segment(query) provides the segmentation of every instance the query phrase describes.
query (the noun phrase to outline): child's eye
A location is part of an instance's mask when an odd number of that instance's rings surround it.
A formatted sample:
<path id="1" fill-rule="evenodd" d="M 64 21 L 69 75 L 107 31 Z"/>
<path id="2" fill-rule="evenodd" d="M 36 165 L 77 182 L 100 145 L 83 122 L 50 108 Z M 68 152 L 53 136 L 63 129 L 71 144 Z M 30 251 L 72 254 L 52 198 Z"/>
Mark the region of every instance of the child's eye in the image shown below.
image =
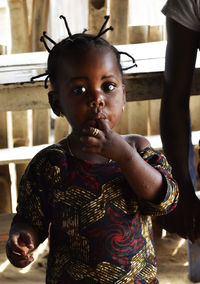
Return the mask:
<path id="1" fill-rule="evenodd" d="M 82 95 L 86 93 L 86 88 L 83 86 L 77 86 L 73 88 L 72 91 L 75 95 Z"/>
<path id="2" fill-rule="evenodd" d="M 112 83 L 108 82 L 107 84 L 107 82 L 103 84 L 103 90 L 106 92 L 111 92 L 116 88 L 116 84 L 114 83 Z"/>

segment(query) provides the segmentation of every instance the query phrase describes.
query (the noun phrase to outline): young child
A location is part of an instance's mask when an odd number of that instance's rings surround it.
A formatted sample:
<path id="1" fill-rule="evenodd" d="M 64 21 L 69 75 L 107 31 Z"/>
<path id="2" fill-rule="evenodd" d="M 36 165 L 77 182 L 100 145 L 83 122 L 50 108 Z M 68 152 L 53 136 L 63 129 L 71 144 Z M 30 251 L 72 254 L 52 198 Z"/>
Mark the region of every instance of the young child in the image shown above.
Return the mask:
<path id="1" fill-rule="evenodd" d="M 166 214 L 175 208 L 178 196 L 177 186 L 171 175 L 171 169 L 164 156 L 151 148 L 149 143 L 144 137 L 137 135 L 126 135 L 122 136 L 111 130 L 119 121 L 126 103 L 125 92 L 122 77 L 122 68 L 120 64 L 120 53 L 111 45 L 100 36 L 111 28 L 105 29 L 107 18 L 98 35 L 82 34 L 72 35 L 64 18 L 69 37 L 56 44 L 44 34 L 45 37 L 55 44 L 49 55 L 47 73 L 50 79 L 52 89 L 49 93 L 50 104 L 56 115 L 64 115 L 72 126 L 72 133 L 59 142 L 39 152 L 32 160 L 28 166 L 22 178 L 19 190 L 17 213 L 13 220 L 7 245 L 7 255 L 11 263 L 18 267 L 25 267 L 34 260 L 30 253 L 49 236 L 50 240 L 50 250 L 48 259 L 46 283 L 158 283 L 156 276 L 156 263 L 152 231 L 151 216 Z"/>

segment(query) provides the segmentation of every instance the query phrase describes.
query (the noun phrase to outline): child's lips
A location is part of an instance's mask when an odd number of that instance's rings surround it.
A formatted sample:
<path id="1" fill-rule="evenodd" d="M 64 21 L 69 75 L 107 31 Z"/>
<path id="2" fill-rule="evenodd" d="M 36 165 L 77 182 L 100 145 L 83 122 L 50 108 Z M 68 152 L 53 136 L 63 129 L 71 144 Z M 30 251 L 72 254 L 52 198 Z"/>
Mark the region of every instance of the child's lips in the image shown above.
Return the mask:
<path id="1" fill-rule="evenodd" d="M 92 115 L 91 120 L 105 119 L 106 119 L 106 115 L 102 112 L 97 112 L 99 113 L 93 114 L 93 117 Z"/>
<path id="2" fill-rule="evenodd" d="M 96 127 L 97 123 L 96 120 L 90 120 L 88 124 L 90 125 L 88 126 L 95 127 Z"/>
<path id="3" fill-rule="evenodd" d="M 89 125 L 93 127 L 97 127 L 97 124 L 98 120 L 102 119 L 106 119 L 106 115 L 103 113 L 99 113 L 97 114 L 91 118 L 89 120 Z"/>

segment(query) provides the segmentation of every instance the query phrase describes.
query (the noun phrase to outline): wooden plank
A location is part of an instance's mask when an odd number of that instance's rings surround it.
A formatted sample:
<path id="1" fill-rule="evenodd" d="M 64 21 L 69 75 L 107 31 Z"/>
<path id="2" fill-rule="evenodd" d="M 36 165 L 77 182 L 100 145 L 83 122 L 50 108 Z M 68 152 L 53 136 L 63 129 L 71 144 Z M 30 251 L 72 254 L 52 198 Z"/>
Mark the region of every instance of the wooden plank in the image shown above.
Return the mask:
<path id="1" fill-rule="evenodd" d="M 55 120 L 54 132 L 54 136 L 55 142 L 57 142 L 62 139 L 69 134 L 70 134 L 71 130 L 71 127 L 65 117 L 56 117 Z"/>
<path id="2" fill-rule="evenodd" d="M 6 241 L 8 238 L 9 233 L 10 229 L 10 226 L 13 218 L 15 214 L 11 213 L 12 214 L 0 214 L 0 241 Z"/>
<path id="3" fill-rule="evenodd" d="M 159 25 L 157 26 L 148 26 L 148 40 L 149 42 L 160 41 L 163 39 L 163 26 Z"/>
<path id="4" fill-rule="evenodd" d="M 42 67 L 40 66 L 46 66 L 46 64 L 48 56 L 48 52 L 44 51 L 40 51 L 36 52 L 29 52 L 13 54 L 3 55 L 0 56 L 0 71 L 10 67 L 13 69 L 21 66 L 30 68 L 31 65 L 35 65 L 36 67 L 38 64 L 41 69 Z"/>
<path id="5" fill-rule="evenodd" d="M 0 213 L 11 212 L 11 192 L 10 190 L 11 182 L 10 178 L 8 165 L 1 165 L 0 168 Z M 8 147 L 7 130 L 7 116 L 6 112 L 0 112 L 0 148 L 4 148 Z"/>
<path id="6" fill-rule="evenodd" d="M 1 124 L 0 131 L 0 148 L 4 148 L 8 146 L 7 131 L 7 121 L 6 112 L 0 112 L 0 126 Z"/>
<path id="7" fill-rule="evenodd" d="M 107 7 L 107 1 L 103 0 L 89 0 L 88 3 L 88 28 L 89 32 L 93 34 L 97 34 L 99 31 L 105 19 L 104 20 L 104 16 L 108 13 L 106 13 Z"/>
<path id="8" fill-rule="evenodd" d="M 33 145 L 38 145 L 45 144 L 49 142 L 50 123 L 50 117 L 49 110 L 47 109 L 44 109 L 40 110 L 33 110 L 32 115 L 32 125 Z"/>
<path id="9" fill-rule="evenodd" d="M 21 52 L 22 53 L 31 51 L 30 46 L 29 28 L 28 17 L 28 12 L 26 0 L 9 0 L 8 3 L 9 11 L 10 15 L 9 20 L 10 18 L 11 36 L 11 40 L 12 44 L 11 53 L 17 53 Z M 12 112 L 12 136 L 13 146 L 23 146 L 29 144 L 28 138 L 27 111 L 23 109 L 21 112 L 15 111 Z M 18 184 L 22 174 L 26 166 L 27 165 L 21 165 L 16 167 L 17 184 Z M 11 143 L 11 138 L 10 141 Z"/>
<path id="10" fill-rule="evenodd" d="M 113 44 L 124 44 L 128 43 L 128 11 L 129 1 L 127 0 L 123 0 L 123 6 L 121 0 L 110 0 L 110 25 L 114 27 L 114 31 L 109 33 L 108 35 L 109 41 Z"/>
<path id="11" fill-rule="evenodd" d="M 147 134 L 150 135 L 156 134 L 160 133 L 160 119 L 159 121 L 160 113 L 160 100 L 158 103 L 158 100 L 151 100 L 147 102 L 148 112 L 148 116 L 147 121 L 148 127 L 147 125 L 148 130 Z M 155 42 L 163 40 L 162 26 L 150 26 L 149 24 L 148 29 L 148 42 Z"/>
<path id="12" fill-rule="evenodd" d="M 33 84 L 29 81 L 32 76 L 45 71 L 44 67 L 47 57 L 47 52 L 38 52 L 30 54 L 11 56 L 12 57 L 6 55 L 0 56 L 0 83 L 0 111 L 7 111 L 33 109 L 43 109 L 49 107 L 47 95 L 48 90 L 44 90 L 42 78 Z M 164 53 L 165 43 L 159 42 L 161 43 L 124 45 L 118 46 L 119 50 L 129 51 L 136 55 L 138 66 L 138 68 L 131 69 L 125 73 L 124 78 L 126 87 L 127 101 L 136 101 L 143 100 L 160 99 L 162 95 L 163 87 Z M 200 58 L 198 55 L 196 66 L 191 93 L 191 95 L 196 95 L 200 94 L 200 68 Z M 27 59 L 34 65 L 25 66 Z M 124 58 L 123 62 L 128 65 L 131 62 Z M 16 57 L 17 63 L 12 65 L 12 61 L 13 63 Z M 6 57 L 8 60 L 8 65 L 6 68 Z M 15 70 L 18 66 L 18 70 L 11 71 L 13 67 Z"/>
<path id="13" fill-rule="evenodd" d="M 48 20 L 49 12 L 49 0 L 42 1 L 40 0 L 33 0 L 32 5 L 32 20 L 31 18 L 32 28 L 31 38 L 32 46 L 32 51 L 35 51 L 46 50 L 42 42 L 40 42 L 40 38 L 42 35 L 43 31 L 47 31 Z"/>
<path id="14" fill-rule="evenodd" d="M 45 72 L 48 52 L 32 52 L 34 53 L 29 53 L 10 55 L 0 55 L 0 84 L 22 83 L 26 82 L 30 82 L 30 78 L 41 73 Z M 137 60 L 138 67 L 125 71 L 125 74 L 133 74 L 153 72 L 160 72 L 164 70 L 164 60 L 165 54 L 166 42 L 153 42 L 155 43 L 132 44 L 118 45 L 114 46 L 120 51 L 128 52 L 130 54 Z M 131 62 L 130 58 L 126 56 L 122 56 L 121 60 L 123 66 L 130 66 Z M 40 77 L 39 81 L 43 81 Z"/>
<path id="15" fill-rule="evenodd" d="M 0 85 L 0 111 L 12 111 L 16 110 L 39 109 L 44 109 L 50 107 L 48 102 L 47 91 L 44 87 L 43 82 L 36 82 L 33 84 L 29 83 L 19 84 L 19 83 L 7 85 Z M 149 73 L 130 75 L 126 75 L 124 78 L 126 89 L 127 101 L 138 101 L 145 100 L 160 99 L 162 95 L 163 89 L 163 75 L 162 71 L 157 73 Z M 191 91 L 191 95 L 200 95 L 200 70 L 196 69 L 194 74 L 193 83 Z"/>
<path id="16" fill-rule="evenodd" d="M 130 44 L 143 43 L 148 41 L 148 26 L 144 26 L 144 25 L 142 26 L 129 26 L 128 29 L 128 41 Z"/>
<path id="17" fill-rule="evenodd" d="M 14 162 L 15 163 L 21 163 L 28 162 L 41 150 L 51 145 L 49 144 L 42 144 L 44 145 L 30 146 L 23 146 L 21 147 L 0 149 L 0 165 L 3 165 Z M 146 137 L 150 142 L 152 146 L 156 149 L 160 149 L 162 148 L 162 144 L 161 140 L 160 135 L 153 135 L 151 136 L 146 136 Z M 199 141 L 200 131 L 195 131 L 193 132 L 192 133 L 192 141 L 193 145 L 198 145 Z"/>
<path id="18" fill-rule="evenodd" d="M 44 87 L 44 83 L 42 82 L 38 82 L 34 84 L 29 83 L 21 84 L 14 84 L 5 86 L 0 86 L 0 111 L 13 111 L 17 110 L 38 109 L 45 109 L 50 107 L 48 101 L 47 91 Z"/>
<path id="19" fill-rule="evenodd" d="M 150 135 L 155 135 L 159 133 L 160 133 L 160 106 L 161 100 L 159 99 L 157 100 L 153 100 L 149 101 L 150 115 L 149 114 L 150 126 Z"/>
<path id="20" fill-rule="evenodd" d="M 43 1 L 37 0 L 33 0 L 32 5 L 32 21 L 31 19 L 32 27 L 31 39 L 32 41 L 32 51 L 36 51 L 45 50 L 44 45 L 41 41 L 40 43 L 40 36 L 41 38 L 43 32 L 48 30 L 47 29 L 48 22 L 49 8 L 49 0 Z M 33 114 L 32 118 L 33 124 L 33 145 L 38 145 L 48 143 L 49 137 L 49 125 L 50 127 L 49 118 L 49 112 L 46 108 L 45 110 L 33 110 Z"/>
<path id="21" fill-rule="evenodd" d="M 28 26 L 28 13 L 27 9 L 26 0 L 17 0 L 19 1 L 13 0 L 9 0 L 8 3 L 9 10 L 10 16 L 10 22 L 11 30 L 12 44 L 11 53 L 27 52 L 30 51 L 30 44 Z"/>
<path id="22" fill-rule="evenodd" d="M 127 101 L 137 101 L 144 100 L 161 99 L 163 90 L 163 72 L 152 73 L 150 72 L 151 73 L 138 74 L 127 76 L 125 76 L 124 82 L 125 80 L 126 89 Z M 192 86 L 191 91 L 191 95 L 199 95 L 200 93 L 200 69 L 196 69 L 194 73 Z"/>
<path id="23" fill-rule="evenodd" d="M 29 162 L 39 151 L 48 146 L 50 145 L 48 144 L 42 144 L 44 145 L 30 146 L 25 146 L 12 148 L 0 149 L 0 165 L 2 165 L 7 164 L 12 162 L 15 163 L 22 163 Z"/>
<path id="24" fill-rule="evenodd" d="M 10 185 L 11 185 L 10 181 L 9 170 L 7 165 L 5 164 L 6 165 L 1 165 L 0 170 L 0 213 L 7 213 L 11 212 L 11 196 Z"/>
<path id="25" fill-rule="evenodd" d="M 133 133 L 137 133 L 143 135 L 147 135 L 147 113 L 146 102 L 144 101 L 136 101 L 138 102 L 132 101 L 130 101 L 126 103 L 126 107 L 124 112 L 121 118 L 119 123 L 114 129 L 117 133 L 122 134 Z"/>

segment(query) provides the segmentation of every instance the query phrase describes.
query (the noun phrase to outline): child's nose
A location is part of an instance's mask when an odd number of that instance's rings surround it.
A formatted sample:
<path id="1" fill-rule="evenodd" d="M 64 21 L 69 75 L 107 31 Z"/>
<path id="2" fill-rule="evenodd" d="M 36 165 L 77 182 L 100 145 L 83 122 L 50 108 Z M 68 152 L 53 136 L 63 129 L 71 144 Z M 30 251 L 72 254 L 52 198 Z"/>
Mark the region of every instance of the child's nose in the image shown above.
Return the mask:
<path id="1" fill-rule="evenodd" d="M 98 95 L 100 96 L 96 96 L 95 98 L 93 97 L 89 104 L 90 107 L 93 108 L 98 107 L 96 108 L 102 107 L 100 108 L 104 107 L 105 104 L 104 99 L 102 95 Z"/>

